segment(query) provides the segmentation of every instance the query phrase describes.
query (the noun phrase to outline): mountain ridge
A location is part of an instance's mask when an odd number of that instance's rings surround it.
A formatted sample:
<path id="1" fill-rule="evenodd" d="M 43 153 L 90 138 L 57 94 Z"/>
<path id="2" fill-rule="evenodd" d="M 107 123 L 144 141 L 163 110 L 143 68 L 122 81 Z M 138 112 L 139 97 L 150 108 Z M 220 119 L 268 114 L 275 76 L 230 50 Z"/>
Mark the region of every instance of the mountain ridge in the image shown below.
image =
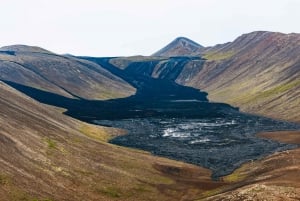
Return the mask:
<path id="1" fill-rule="evenodd" d="M 0 51 L 7 51 L 18 52 L 22 52 L 43 53 L 52 54 L 54 53 L 47 50 L 37 46 L 33 46 L 17 44 L 18 45 L 14 45 L 4 46 L 0 48 Z"/>
<path id="2" fill-rule="evenodd" d="M 108 99 L 128 96 L 135 93 L 135 89 L 127 83 L 121 79 L 107 71 L 100 66 L 92 62 L 74 57 L 55 54 L 42 48 L 33 46 L 18 45 L 16 46 L 8 46 L 1 48 L 0 55 L 0 80 L 9 81 L 55 93 L 68 97 L 90 99 Z"/>
<path id="3" fill-rule="evenodd" d="M 153 56 L 171 57 L 172 56 L 186 56 L 190 54 L 190 52 L 193 52 L 198 51 L 198 50 L 203 48 L 204 47 L 194 41 L 185 37 L 179 37 L 175 39 L 167 45 L 152 55 Z"/>

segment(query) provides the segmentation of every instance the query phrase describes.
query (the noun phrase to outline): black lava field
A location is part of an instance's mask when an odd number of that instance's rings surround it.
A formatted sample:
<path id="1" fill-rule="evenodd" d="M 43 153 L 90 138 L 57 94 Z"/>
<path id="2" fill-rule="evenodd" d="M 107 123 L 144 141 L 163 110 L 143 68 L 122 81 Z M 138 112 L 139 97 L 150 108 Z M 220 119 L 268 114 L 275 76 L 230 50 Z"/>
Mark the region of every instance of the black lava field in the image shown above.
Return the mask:
<path id="1" fill-rule="evenodd" d="M 229 174 L 235 169 L 239 167 L 242 163 L 256 159 L 274 152 L 294 148 L 295 146 L 281 143 L 256 137 L 256 133 L 263 131 L 267 131 L 286 130 L 299 128 L 299 126 L 285 122 L 281 122 L 261 117 L 247 115 L 239 113 L 235 113 L 224 117 L 200 118 L 137 118 L 114 120 L 102 120 L 96 121 L 97 124 L 127 129 L 129 134 L 112 139 L 111 143 L 145 150 L 157 155 L 187 162 L 208 168 L 213 171 L 213 178 Z"/>

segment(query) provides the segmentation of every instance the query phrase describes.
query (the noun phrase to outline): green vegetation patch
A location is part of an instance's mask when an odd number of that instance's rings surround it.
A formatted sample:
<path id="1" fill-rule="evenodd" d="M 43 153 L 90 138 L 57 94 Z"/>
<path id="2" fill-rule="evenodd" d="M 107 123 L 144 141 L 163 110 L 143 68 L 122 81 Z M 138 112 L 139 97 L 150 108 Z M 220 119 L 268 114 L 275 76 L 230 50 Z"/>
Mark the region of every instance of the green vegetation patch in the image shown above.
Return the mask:
<path id="1" fill-rule="evenodd" d="M 253 164 L 253 160 L 251 163 L 245 164 L 239 168 L 229 175 L 222 177 L 223 181 L 233 183 L 239 182 L 245 180 L 249 175 L 248 176 L 249 169 L 250 171 Z"/>
<path id="2" fill-rule="evenodd" d="M 156 191 L 154 190 L 156 189 L 148 185 L 140 183 L 140 184 L 133 188 L 134 193 L 144 193 Z"/>
<path id="3" fill-rule="evenodd" d="M 0 189 L 1 187 L 1 186 L 5 186 L 6 191 L 8 194 L 9 200 L 14 201 L 53 201 L 52 199 L 44 198 L 37 198 L 30 195 L 22 189 L 21 189 L 16 185 L 14 183 L 12 178 L 8 175 L 1 173 L 0 174 Z M 0 200 L 2 200 L 1 198 L 0 196 Z"/>
<path id="4" fill-rule="evenodd" d="M 49 138 L 46 138 L 45 141 L 47 144 L 49 149 L 53 149 L 57 148 L 57 143 L 53 140 Z"/>
<path id="5" fill-rule="evenodd" d="M 86 124 L 82 124 L 79 129 L 79 131 L 83 134 L 96 140 L 102 142 L 106 142 L 112 138 L 112 136 L 107 133 L 104 128 L 98 128 L 91 125 Z"/>
<path id="6" fill-rule="evenodd" d="M 248 104 L 254 102 L 258 103 L 265 99 L 269 99 L 282 94 L 300 85 L 300 80 L 296 80 L 291 82 L 278 85 L 264 91 L 259 91 L 258 89 L 254 89 L 251 91 L 247 93 L 242 94 L 239 96 L 231 100 L 231 102 L 236 103 L 243 103 Z"/>
<path id="7" fill-rule="evenodd" d="M 3 185 L 5 185 L 9 183 L 9 177 L 3 174 L 0 174 L 0 186 Z"/>
<path id="8" fill-rule="evenodd" d="M 121 193 L 119 189 L 115 187 L 102 187 L 104 188 L 96 189 L 96 192 L 100 193 L 108 197 L 115 198 L 119 198 L 121 197 Z"/>
<path id="9" fill-rule="evenodd" d="M 128 91 L 122 91 L 109 89 L 105 89 L 101 86 L 99 87 L 102 87 L 98 90 L 102 90 L 101 93 L 97 94 L 94 94 L 96 98 L 96 99 L 103 100 L 115 99 L 120 98 L 124 98 L 129 96 L 130 94 L 129 95 Z"/>
<path id="10" fill-rule="evenodd" d="M 13 201 L 53 201 L 52 199 L 44 198 L 35 198 L 30 195 L 22 190 L 17 188 L 14 188 L 9 192 L 10 196 L 10 200 Z"/>
<path id="11" fill-rule="evenodd" d="M 210 94 L 210 98 L 211 98 L 215 100 L 217 99 L 215 97 L 219 98 L 216 100 L 218 101 L 226 99 L 228 103 L 233 104 L 239 105 L 244 104 L 251 105 L 255 104 L 256 105 L 263 102 L 265 100 L 271 99 L 275 97 L 283 94 L 295 88 L 300 86 L 300 80 L 296 80 L 294 81 L 285 83 L 275 86 L 267 88 L 269 89 L 264 90 L 260 89 L 260 86 L 255 87 L 249 90 L 245 90 L 242 92 L 238 91 L 241 90 L 237 87 L 232 86 L 221 91 L 216 92 Z M 227 94 L 231 94 L 232 98 L 228 98 Z"/>
<path id="12" fill-rule="evenodd" d="M 246 177 L 246 175 L 244 175 L 239 172 L 235 172 L 227 176 L 223 177 L 223 180 L 227 182 L 233 183 L 241 181 L 245 179 Z"/>
<path id="13" fill-rule="evenodd" d="M 216 188 L 218 189 L 214 189 L 203 192 L 200 197 L 202 197 L 196 200 L 198 201 L 203 200 L 203 198 L 205 198 L 213 196 L 218 194 L 222 192 L 224 190 L 221 188 Z"/>
<path id="14" fill-rule="evenodd" d="M 204 55 L 203 54 L 203 58 L 207 59 L 208 60 L 222 60 L 231 58 L 234 54 L 235 56 L 235 52 L 233 51 L 227 51 L 225 52 L 209 52 Z"/>
<path id="15" fill-rule="evenodd" d="M 290 90 L 295 87 L 300 86 L 300 80 L 295 80 L 297 81 L 293 81 L 288 83 L 282 84 L 278 86 L 272 88 L 263 92 L 258 94 L 256 97 L 257 98 L 267 98 L 267 97 L 275 95 L 284 93 L 285 92 Z"/>

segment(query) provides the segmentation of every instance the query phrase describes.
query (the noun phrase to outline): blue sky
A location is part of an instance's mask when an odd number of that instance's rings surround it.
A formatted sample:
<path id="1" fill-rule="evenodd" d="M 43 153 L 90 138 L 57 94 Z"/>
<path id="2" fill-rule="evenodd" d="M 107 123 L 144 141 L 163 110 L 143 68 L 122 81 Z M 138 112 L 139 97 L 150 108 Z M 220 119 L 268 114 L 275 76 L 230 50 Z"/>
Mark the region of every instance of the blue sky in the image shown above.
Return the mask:
<path id="1" fill-rule="evenodd" d="M 39 46 L 57 53 L 68 53 L 76 55 L 107 56 L 150 55 L 178 36 L 185 36 L 205 46 L 209 46 L 234 40 L 238 36 L 244 33 L 259 30 L 275 31 L 287 33 L 293 32 L 300 33 L 300 0 L 148 0 L 64 0 L 1 0 L 0 15 L 0 46 L 16 44 L 23 44 Z"/>

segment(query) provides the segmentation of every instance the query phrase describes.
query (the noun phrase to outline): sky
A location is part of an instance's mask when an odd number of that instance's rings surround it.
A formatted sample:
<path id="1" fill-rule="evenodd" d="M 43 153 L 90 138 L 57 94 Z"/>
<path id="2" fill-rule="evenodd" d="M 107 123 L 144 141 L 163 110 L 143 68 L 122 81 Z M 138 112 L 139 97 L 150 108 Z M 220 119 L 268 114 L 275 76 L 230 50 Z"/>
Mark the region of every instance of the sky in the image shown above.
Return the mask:
<path id="1" fill-rule="evenodd" d="M 112 56 L 149 55 L 157 51 L 179 36 L 187 37 L 204 46 L 209 46 L 232 41 L 241 34 L 261 30 L 288 33 L 295 32 L 300 34 L 300 0 L 25 0 L 0 0 L 0 46 L 20 44 L 39 46 L 56 53 L 63 54 L 67 53 L 75 55 L 104 56 Z"/>

